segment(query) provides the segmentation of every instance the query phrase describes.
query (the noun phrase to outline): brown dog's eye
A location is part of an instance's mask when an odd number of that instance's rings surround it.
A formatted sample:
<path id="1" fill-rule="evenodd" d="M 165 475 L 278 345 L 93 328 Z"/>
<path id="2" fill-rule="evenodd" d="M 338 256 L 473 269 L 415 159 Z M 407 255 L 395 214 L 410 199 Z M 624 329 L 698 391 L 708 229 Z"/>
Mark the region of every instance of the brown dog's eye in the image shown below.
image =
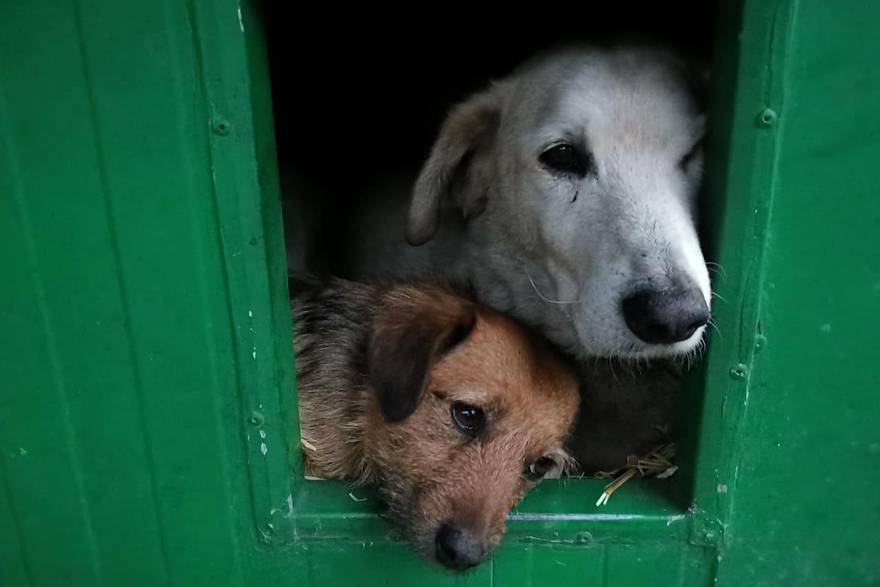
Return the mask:
<path id="1" fill-rule="evenodd" d="M 453 402 L 451 408 L 451 415 L 453 422 L 458 429 L 468 436 L 473 437 L 480 433 L 484 426 L 486 418 L 485 413 L 481 408 L 461 402 Z"/>
<path id="2" fill-rule="evenodd" d="M 544 478 L 549 473 L 558 467 L 557 463 L 554 459 L 545 456 L 538 459 L 525 467 L 524 476 L 527 480 L 536 482 Z"/>

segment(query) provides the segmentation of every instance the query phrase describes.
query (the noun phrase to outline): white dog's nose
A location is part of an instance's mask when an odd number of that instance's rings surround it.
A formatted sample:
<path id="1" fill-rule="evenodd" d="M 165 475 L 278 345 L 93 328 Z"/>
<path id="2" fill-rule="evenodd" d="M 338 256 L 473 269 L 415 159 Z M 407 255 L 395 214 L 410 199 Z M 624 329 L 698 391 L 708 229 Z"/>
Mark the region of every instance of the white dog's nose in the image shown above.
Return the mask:
<path id="1" fill-rule="evenodd" d="M 639 290 L 625 298 L 622 304 L 623 313 L 628 328 L 642 341 L 652 344 L 671 344 L 689 339 L 696 330 L 707 323 L 709 316 L 709 310 L 701 291 L 695 287 L 685 289 L 681 288 L 661 289 L 645 289 Z"/>

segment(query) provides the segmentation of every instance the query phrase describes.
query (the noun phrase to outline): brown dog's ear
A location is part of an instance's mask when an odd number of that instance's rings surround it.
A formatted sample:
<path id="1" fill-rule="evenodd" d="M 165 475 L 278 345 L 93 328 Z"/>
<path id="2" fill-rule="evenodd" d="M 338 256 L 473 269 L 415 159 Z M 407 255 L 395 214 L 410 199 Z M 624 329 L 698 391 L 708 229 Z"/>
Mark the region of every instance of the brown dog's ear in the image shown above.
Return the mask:
<path id="1" fill-rule="evenodd" d="M 427 385 L 431 369 L 438 359 L 468 337 L 476 321 L 476 311 L 472 303 L 446 292 L 428 292 L 411 288 L 401 288 L 388 293 L 383 298 L 375 316 L 367 350 L 368 370 L 370 381 L 378 400 L 381 413 L 386 421 L 399 422 L 411 415 L 418 405 Z"/>
<path id="2" fill-rule="evenodd" d="M 480 215 L 486 204 L 485 185 L 489 182 L 488 178 L 467 177 L 473 174 L 476 162 L 474 158 L 478 152 L 484 153 L 493 139 L 500 122 L 503 85 L 497 84 L 487 91 L 477 94 L 454 108 L 445 121 L 426 161 L 421 170 L 414 187 L 409 210 L 406 238 L 410 245 L 420 245 L 430 240 L 436 232 L 443 200 L 447 198 L 460 210 L 465 219 Z"/>

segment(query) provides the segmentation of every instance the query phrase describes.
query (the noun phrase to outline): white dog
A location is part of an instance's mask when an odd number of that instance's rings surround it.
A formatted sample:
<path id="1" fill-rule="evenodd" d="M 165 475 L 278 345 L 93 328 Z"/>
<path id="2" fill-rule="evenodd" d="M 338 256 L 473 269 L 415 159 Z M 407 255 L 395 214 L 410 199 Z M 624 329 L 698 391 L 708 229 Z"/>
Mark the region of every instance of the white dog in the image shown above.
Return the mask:
<path id="1" fill-rule="evenodd" d="M 698 350 L 709 317 L 710 281 L 696 231 L 696 194 L 700 183 L 705 119 L 694 89 L 692 70 L 673 54 L 652 48 L 631 46 L 608 49 L 577 47 L 541 56 L 453 109 L 442 128 L 408 200 L 367 200 L 363 213 L 352 225 L 351 265 L 355 277 L 411 277 L 442 276 L 471 284 L 480 300 L 539 328 L 554 342 L 589 366 L 596 357 L 626 360 L 684 356 Z M 658 427 L 668 423 L 668 397 L 651 389 L 656 380 L 618 382 L 594 370 L 587 373 L 586 421 L 579 432 L 592 453 L 577 452 L 587 468 L 611 466 L 630 452 L 650 449 Z M 617 438 L 609 418 L 625 429 L 627 438 Z M 595 429 L 602 439 L 590 438 L 590 429 Z"/>

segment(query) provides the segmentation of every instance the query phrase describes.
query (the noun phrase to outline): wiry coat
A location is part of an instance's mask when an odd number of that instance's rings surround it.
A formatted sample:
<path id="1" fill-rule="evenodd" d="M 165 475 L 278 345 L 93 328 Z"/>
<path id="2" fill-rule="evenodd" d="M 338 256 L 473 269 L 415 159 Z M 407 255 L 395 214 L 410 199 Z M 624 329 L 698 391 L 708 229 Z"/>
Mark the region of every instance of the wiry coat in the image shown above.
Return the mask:
<path id="1" fill-rule="evenodd" d="M 436 557 L 435 539 L 443 527 L 472 537 L 471 564 L 479 561 L 497 545 L 503 534 L 506 514 L 536 481 L 549 474 L 558 474 L 564 463 L 562 447 L 576 415 L 580 398 L 573 373 L 554 353 L 506 317 L 437 285 L 415 284 L 391 286 L 367 285 L 336 280 L 326 287 L 299 291 L 293 306 L 301 434 L 308 474 L 325 478 L 346 478 L 378 485 L 393 520 L 413 545 L 428 558 Z M 463 406 L 484 414 L 479 429 L 469 433 L 454 415 Z M 458 560 L 453 568 L 463 568 Z"/>

